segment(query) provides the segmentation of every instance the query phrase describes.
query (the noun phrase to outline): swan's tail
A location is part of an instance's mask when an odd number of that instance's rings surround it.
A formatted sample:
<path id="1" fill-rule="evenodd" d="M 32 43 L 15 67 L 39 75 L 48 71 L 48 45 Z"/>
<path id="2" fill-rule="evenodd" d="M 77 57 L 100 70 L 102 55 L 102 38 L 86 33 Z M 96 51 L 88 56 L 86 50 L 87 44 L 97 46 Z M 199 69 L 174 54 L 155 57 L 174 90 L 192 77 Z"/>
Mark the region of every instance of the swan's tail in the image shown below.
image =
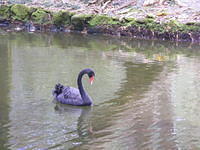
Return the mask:
<path id="1" fill-rule="evenodd" d="M 64 86 L 59 83 L 55 85 L 55 89 L 53 91 L 53 96 L 56 97 L 61 93 L 62 93 Z"/>

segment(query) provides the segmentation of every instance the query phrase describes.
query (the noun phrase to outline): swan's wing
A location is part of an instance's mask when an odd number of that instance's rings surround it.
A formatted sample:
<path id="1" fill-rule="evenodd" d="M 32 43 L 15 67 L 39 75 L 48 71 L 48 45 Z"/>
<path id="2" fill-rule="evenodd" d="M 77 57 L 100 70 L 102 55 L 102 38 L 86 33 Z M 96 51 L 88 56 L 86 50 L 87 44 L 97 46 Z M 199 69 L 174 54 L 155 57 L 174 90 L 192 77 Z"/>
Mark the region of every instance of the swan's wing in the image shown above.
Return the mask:
<path id="1" fill-rule="evenodd" d="M 82 105 L 83 103 L 79 90 L 76 88 L 66 86 L 65 88 L 64 86 L 64 88 L 61 94 L 60 94 L 56 97 L 57 101 L 61 102 L 59 103 L 74 105 Z"/>
<path id="2" fill-rule="evenodd" d="M 76 88 L 71 87 L 67 86 L 65 86 L 62 92 L 63 95 L 65 99 L 69 99 L 67 98 L 74 99 L 81 98 L 81 96 L 79 90 Z"/>

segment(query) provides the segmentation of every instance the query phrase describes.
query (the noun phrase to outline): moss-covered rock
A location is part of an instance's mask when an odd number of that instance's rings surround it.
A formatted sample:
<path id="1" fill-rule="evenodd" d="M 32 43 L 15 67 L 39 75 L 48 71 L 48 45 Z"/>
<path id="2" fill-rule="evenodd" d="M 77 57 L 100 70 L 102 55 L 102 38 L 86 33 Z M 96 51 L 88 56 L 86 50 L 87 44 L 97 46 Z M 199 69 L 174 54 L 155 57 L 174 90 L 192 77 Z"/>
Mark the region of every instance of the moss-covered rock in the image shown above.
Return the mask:
<path id="1" fill-rule="evenodd" d="M 0 19 L 9 19 L 11 14 L 10 11 L 10 6 L 5 5 L 1 5 L 0 8 Z"/>
<path id="2" fill-rule="evenodd" d="M 153 39 L 151 38 L 160 39 L 174 40 L 185 41 L 195 41 L 199 42 L 200 23 L 195 23 L 191 22 L 186 24 L 181 23 L 175 20 L 171 20 L 165 23 L 156 22 L 155 17 L 151 15 L 147 15 L 146 17 L 141 19 L 129 18 L 115 18 L 104 15 L 79 14 L 75 14 L 67 11 L 51 12 L 41 8 L 26 7 L 25 5 L 13 4 L 15 5 L 0 5 L 0 18 L 1 22 L 8 22 L 7 20 L 11 19 L 21 21 L 32 21 L 36 24 L 41 24 L 45 27 L 53 27 L 51 26 L 44 26 L 47 24 L 53 24 L 59 27 L 62 26 L 68 26 L 72 29 L 81 31 L 85 28 L 89 33 L 99 33 L 115 35 L 128 36 L 142 38 Z M 60 32 L 64 28 L 58 28 Z"/>
<path id="3" fill-rule="evenodd" d="M 27 21 L 28 20 L 30 15 L 29 10 L 29 8 L 23 5 L 17 4 L 16 4 L 12 6 L 10 10 L 11 10 L 12 15 L 11 18 L 15 20 L 23 21 Z"/>
<path id="4" fill-rule="evenodd" d="M 163 25 L 165 25 L 166 32 L 167 31 L 171 31 L 175 32 L 180 30 L 182 28 L 183 24 L 181 24 L 177 21 L 175 20 L 171 20 Z"/>
<path id="5" fill-rule="evenodd" d="M 57 26 L 62 26 L 71 24 L 71 18 L 74 14 L 70 12 L 64 11 L 60 11 L 58 12 L 53 14 L 53 19 L 52 19 L 54 24 Z"/>
<path id="6" fill-rule="evenodd" d="M 79 14 L 75 15 L 74 14 L 71 18 L 71 22 L 74 27 L 74 29 L 79 30 L 83 30 L 83 28 L 88 26 L 89 25 L 89 21 L 92 19 L 93 15 Z"/>
<path id="7" fill-rule="evenodd" d="M 43 9 L 39 8 L 37 9 L 35 9 L 37 10 L 33 12 L 31 16 L 31 20 L 35 23 L 42 24 L 47 24 L 52 23 L 51 20 L 52 22 L 51 17 L 51 13 Z"/>
<path id="8" fill-rule="evenodd" d="M 136 24 L 136 19 L 134 18 L 124 18 L 120 20 L 120 24 L 123 26 L 131 26 L 135 24 Z"/>
<path id="9" fill-rule="evenodd" d="M 146 17 L 148 18 L 144 18 L 143 22 L 144 20 L 144 24 L 142 26 L 143 28 L 148 29 L 152 31 L 156 31 L 161 33 L 164 32 L 165 32 L 164 29 L 163 25 L 162 25 L 158 22 L 155 21 L 154 18 L 152 18 Z"/>
<path id="10" fill-rule="evenodd" d="M 197 24 L 193 24 L 195 25 L 184 25 L 184 30 L 195 31 L 200 31 L 200 26 Z"/>
<path id="11" fill-rule="evenodd" d="M 120 24 L 120 21 L 116 18 L 109 17 L 105 15 L 97 15 L 93 17 L 89 22 L 90 26 L 105 25 L 111 25 Z"/>
<path id="12" fill-rule="evenodd" d="M 170 21 L 162 25 L 165 26 L 165 30 L 169 32 L 187 32 L 196 31 L 200 31 L 200 26 L 194 23 L 187 24 L 183 24 L 175 20 L 170 20 Z"/>
<path id="13" fill-rule="evenodd" d="M 123 21 L 121 25 L 126 26 L 130 26 L 140 28 L 151 30 L 153 31 L 164 32 L 164 29 L 162 25 L 154 20 L 155 19 L 151 17 L 147 17 L 142 19 L 137 19 L 137 20 L 133 18 L 125 18 L 125 19 L 124 23 Z"/>
<path id="14" fill-rule="evenodd" d="M 29 7 L 29 11 L 32 16 L 32 13 L 37 11 L 38 8 L 33 7 Z"/>

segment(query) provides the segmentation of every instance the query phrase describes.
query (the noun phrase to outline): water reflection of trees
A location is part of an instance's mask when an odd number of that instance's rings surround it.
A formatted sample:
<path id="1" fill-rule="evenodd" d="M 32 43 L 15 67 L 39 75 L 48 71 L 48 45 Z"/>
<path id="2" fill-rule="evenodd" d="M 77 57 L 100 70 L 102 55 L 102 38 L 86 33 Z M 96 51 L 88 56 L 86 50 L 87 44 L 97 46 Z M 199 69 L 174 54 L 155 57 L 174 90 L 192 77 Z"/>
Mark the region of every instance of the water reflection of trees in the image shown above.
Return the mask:
<path id="1" fill-rule="evenodd" d="M 151 91 L 150 86 L 159 79 L 157 79 L 164 70 L 164 65 L 161 63 L 143 63 L 137 64 L 131 61 L 124 61 L 124 68 L 126 68 L 126 79 L 121 88 L 116 94 L 119 97 L 103 103 L 98 106 L 94 106 L 92 110 L 88 111 L 82 110 L 78 117 L 77 133 L 80 136 L 72 141 L 77 142 L 82 142 L 82 144 L 73 148 L 77 149 L 82 148 L 88 149 L 96 146 L 105 147 L 112 143 L 112 139 L 118 140 L 119 145 L 115 142 L 115 146 L 127 146 L 140 148 L 145 145 L 145 142 L 149 143 L 153 145 L 153 138 L 157 140 L 162 136 L 168 136 L 164 138 L 165 142 L 160 142 L 157 146 L 165 146 L 169 148 L 176 148 L 175 139 L 173 135 L 173 124 L 171 115 L 167 116 L 163 115 L 168 112 L 170 105 L 168 97 L 164 98 L 167 102 L 163 103 L 159 101 L 155 105 L 153 101 L 148 102 L 145 98 L 145 94 Z M 123 39 L 112 39 L 109 37 L 88 36 L 72 34 L 49 34 L 43 35 L 37 34 L 31 35 L 23 32 L 19 37 L 15 35 L 16 39 L 12 41 L 18 45 L 25 45 L 24 41 L 31 41 L 25 44 L 33 46 L 44 46 L 55 45 L 62 48 L 79 47 L 88 50 L 92 50 L 115 51 L 122 50 L 126 52 L 133 52 L 140 53 L 151 59 L 154 54 L 160 54 L 166 56 L 173 57 L 179 55 L 179 54 L 189 56 L 199 55 L 198 46 L 194 45 L 179 45 L 178 47 L 176 43 L 159 42 Z M 137 114 L 136 111 L 146 111 L 144 110 L 140 110 L 145 101 L 146 100 L 147 104 L 145 107 L 148 111 L 141 114 Z M 150 104 L 155 107 L 159 107 L 155 113 L 153 107 L 148 108 Z M 152 132 L 147 131 L 148 128 L 152 129 Z M 158 121 L 166 117 L 163 121 Z M 155 115 L 156 113 L 160 113 L 160 115 Z M 167 140 L 170 136 L 172 139 Z M 162 116 L 162 118 L 154 118 Z M 158 119 L 157 123 L 154 119 Z M 146 132 L 150 132 L 147 135 Z M 104 145 L 106 142 L 108 145 Z M 6 133 L 5 129 L 4 133 Z"/>
<path id="2" fill-rule="evenodd" d="M 45 118 L 50 118 L 50 122 L 57 125 L 60 122 L 52 122 L 55 120 L 53 116 L 47 116 L 52 111 L 47 107 L 41 106 L 37 106 L 44 102 L 44 105 L 49 105 L 46 103 L 50 103 L 51 93 L 53 86 L 57 83 L 57 79 L 61 80 L 62 79 L 61 83 L 67 82 L 71 86 L 71 82 L 75 84 L 77 83 L 71 79 L 77 80 L 76 79 L 77 74 L 83 66 L 87 66 L 91 65 L 92 60 L 94 68 L 99 68 L 97 72 L 98 75 L 107 73 L 108 71 L 111 75 L 115 74 L 111 79 L 121 80 L 121 72 L 118 76 L 117 68 L 116 64 L 112 64 L 113 62 L 107 59 L 103 59 L 101 55 L 100 56 L 98 52 L 96 55 L 89 56 L 93 58 L 86 59 L 90 53 L 84 52 L 81 48 L 77 48 L 76 45 L 72 47 L 72 51 L 59 48 L 59 45 L 53 44 L 54 40 L 50 40 L 55 36 L 42 38 L 44 35 L 27 35 L 24 33 L 21 34 L 7 35 L 9 40 L 11 39 L 10 44 L 11 48 L 12 56 L 13 57 L 7 60 L 12 63 L 12 74 L 8 75 L 12 77 L 12 86 L 10 95 L 12 100 L 12 108 L 9 116 L 11 121 L 9 129 L 11 135 L 8 143 L 10 143 L 13 148 L 26 146 L 27 143 L 33 143 L 30 145 L 37 145 L 39 147 L 38 143 L 35 139 L 37 136 L 33 136 L 29 134 L 29 130 L 38 133 L 38 136 L 41 136 L 40 142 L 43 141 L 47 145 L 49 145 L 45 142 L 49 139 L 47 137 L 43 138 L 48 132 L 48 127 L 43 125 L 46 123 Z M 112 95 L 118 86 L 120 84 L 113 84 L 107 81 L 108 79 L 100 78 L 107 82 L 103 85 L 108 86 L 111 84 L 117 86 L 113 88 L 106 89 L 105 93 Z M 79 137 L 85 137 L 82 127 L 78 125 L 79 129 L 78 134 L 82 135 Z M 85 121 L 82 116 L 88 116 L 81 113 L 77 118 L 80 116 L 79 122 Z M 40 123 L 36 124 L 31 120 L 39 120 Z M 40 131 L 43 132 L 43 136 L 40 135 Z M 33 102 L 38 105 L 32 105 L 32 101 Z M 104 92 L 100 88 L 97 92 L 99 91 Z M 66 125 L 71 125 L 67 121 Z M 80 57 L 77 62 L 77 56 Z M 34 38 L 29 37 L 27 36 L 34 36 Z M 11 40 L 14 36 L 16 39 Z M 24 39 L 23 44 L 21 39 Z M 102 68 L 107 65 L 107 68 Z M 102 83 L 102 81 L 95 81 L 98 82 Z M 30 135 L 31 139 L 27 138 Z M 47 42 L 50 45 L 46 45 Z M 49 47 L 47 49 L 45 45 Z M 25 113 L 27 115 L 21 115 Z M 75 50 L 73 53 L 73 48 Z M 76 122 L 76 118 L 74 121 Z M 13 145 L 13 141 L 15 142 Z M 53 133 L 53 127 L 52 130 Z"/>
<path id="3" fill-rule="evenodd" d="M 97 146 L 103 147 L 106 145 L 102 144 L 108 139 L 113 139 L 112 134 L 116 133 L 115 129 L 123 128 L 125 122 L 132 117 L 130 112 L 134 109 L 138 110 L 136 105 L 135 107 L 131 102 L 132 109 L 129 108 L 130 101 L 138 100 L 143 98 L 145 96 L 143 94 L 149 90 L 149 85 L 151 85 L 156 79 L 163 70 L 163 65 L 158 63 L 146 64 L 142 64 L 138 65 L 131 62 L 127 62 L 123 64 L 127 69 L 126 71 L 127 77 L 126 81 L 120 91 L 118 91 L 119 98 L 111 100 L 107 102 L 102 104 L 102 106 L 95 106 L 93 110 L 90 111 L 85 115 L 80 114 L 78 121 L 77 131 L 79 135 L 78 139 L 75 139 L 74 142 L 80 141 L 84 142 L 82 144 L 74 148 L 91 148 Z M 52 38 L 55 43 L 63 48 L 72 46 L 77 45 L 76 46 L 85 48 L 91 50 L 101 50 L 101 47 L 104 51 L 107 47 L 107 50 L 117 50 L 121 49 L 125 51 L 134 51 L 138 53 L 143 53 L 145 56 L 150 57 L 154 54 L 160 53 L 167 56 L 172 57 L 181 54 L 189 56 L 194 55 L 199 55 L 198 46 L 194 45 L 181 45 L 177 46 L 176 43 L 170 43 L 170 45 L 164 42 L 148 41 L 132 41 L 128 40 L 122 41 L 117 40 L 103 39 L 96 37 L 93 40 L 89 37 L 80 36 L 76 35 L 67 35 L 70 40 L 74 38 L 79 40 L 72 40 L 66 41 L 62 39 L 67 38 L 63 35 L 56 38 L 56 36 Z M 142 117 L 148 121 L 145 123 L 138 119 L 139 116 L 133 116 L 132 120 L 128 122 L 134 124 L 130 126 L 130 130 L 131 129 L 137 133 L 118 133 L 122 135 L 127 137 L 132 142 L 126 141 L 124 146 L 127 145 L 134 147 L 142 147 L 145 142 L 153 142 L 153 136 L 161 137 L 164 137 L 165 142 L 161 142 L 154 145 L 155 146 L 164 146 L 170 148 L 176 148 L 175 138 L 173 135 L 173 124 L 172 119 L 169 115 L 166 121 L 156 122 L 154 125 L 154 120 L 159 118 L 154 118 L 155 112 L 150 110 Z M 159 103 L 154 107 L 158 107 L 162 117 L 166 117 L 164 113 L 167 113 L 170 106 L 169 101 L 167 101 L 163 104 Z M 124 122 L 117 124 L 115 122 L 118 117 L 122 117 L 123 112 L 128 115 L 124 117 Z M 149 132 L 145 129 L 149 127 L 150 123 L 153 127 L 152 132 L 148 136 L 150 137 L 145 137 L 145 132 Z M 119 143 L 123 145 L 123 136 Z M 110 44 L 115 46 L 111 46 L 112 48 L 105 46 Z M 100 40 L 104 44 L 98 45 Z M 88 113 L 91 114 L 88 121 Z M 153 135 L 154 130 L 157 134 Z M 192 52 L 187 50 L 191 48 Z M 120 138 L 116 138 L 115 140 L 120 140 Z M 129 130 L 125 130 L 125 132 L 129 132 Z M 93 146 L 89 145 L 93 142 Z M 136 143 L 141 143 L 139 144 L 133 145 Z"/>
<path id="4" fill-rule="evenodd" d="M 0 148 L 1 150 L 9 148 L 8 147 L 8 140 L 9 134 L 8 136 L 9 128 L 8 130 L 9 116 L 9 109 L 10 109 L 9 105 L 10 101 L 9 96 L 9 91 L 10 81 L 9 75 L 10 67 L 10 62 L 8 61 L 10 56 L 9 52 L 10 52 L 7 39 L 1 38 L 0 45 L 0 71 L 1 69 L 0 77 L 0 83 L 1 87 L 0 94 L 1 95 L 0 100 Z"/>
<path id="5" fill-rule="evenodd" d="M 145 113 L 145 110 L 138 110 L 144 107 L 148 107 L 153 101 L 147 102 L 146 106 L 140 106 L 145 104 L 140 100 L 145 97 L 145 93 L 151 90 L 150 86 L 156 79 L 163 70 L 163 66 L 158 64 L 146 64 L 136 65 L 131 62 L 127 62 L 123 65 L 127 68 L 126 71 L 127 76 L 126 81 L 121 88 L 122 89 L 116 93 L 120 96 L 115 99 L 113 99 L 98 106 L 94 107 L 88 122 L 91 122 L 86 126 L 91 126 L 93 130 L 92 135 L 90 132 L 90 136 L 82 136 L 82 134 L 79 134 L 79 140 L 85 142 L 73 149 L 79 149 L 80 147 L 84 149 L 92 149 L 96 147 L 100 147 L 104 149 L 126 147 L 132 148 L 136 148 L 140 149 L 145 147 L 145 142 L 149 142 L 149 146 L 153 148 L 156 146 L 165 146 L 169 148 L 174 148 L 175 145 L 174 140 L 167 140 L 171 135 L 173 138 L 173 123 L 170 114 L 166 121 L 160 121 L 165 118 L 157 119 L 161 122 L 154 122 L 155 113 L 153 108 L 146 108 L 148 111 Z M 159 103 L 155 105 L 151 104 L 158 108 L 160 104 L 162 107 L 166 107 L 162 110 L 158 110 L 161 115 L 164 115 L 169 109 L 169 99 L 166 98 L 165 104 Z M 151 143 L 154 137 L 159 136 L 155 140 L 158 140 L 164 136 L 166 136 L 167 132 L 168 136 L 163 138 L 164 142 L 159 144 L 155 141 L 155 143 Z M 87 125 L 82 121 L 85 119 L 80 119 L 78 124 L 80 125 L 77 130 L 81 130 L 80 126 L 84 126 Z M 152 131 L 148 130 L 149 127 L 154 125 L 155 129 L 152 127 Z M 137 114 L 137 111 L 144 111 L 142 114 Z M 156 132 L 156 128 L 159 130 Z M 152 133 L 155 131 L 156 133 Z"/>
<path id="6" fill-rule="evenodd" d="M 122 50 L 127 52 L 131 52 L 132 51 L 145 54 L 147 56 L 151 56 L 158 53 L 169 56 L 173 56 L 179 54 L 183 54 L 188 56 L 193 55 L 200 55 L 199 49 L 199 45 L 183 42 L 185 43 L 179 43 L 163 41 L 155 41 L 141 40 L 126 38 L 116 38 L 109 36 L 87 35 L 80 34 L 58 33 L 45 33 L 41 34 L 31 33 L 11 33 L 7 35 L 6 36 L 13 40 L 13 42 L 20 46 L 26 44 L 25 41 L 29 41 L 27 44 L 34 46 L 45 46 L 56 45 L 62 48 L 67 48 L 77 46 L 75 47 L 80 47 L 85 48 L 88 50 L 99 50 L 104 51 L 113 50 Z"/>

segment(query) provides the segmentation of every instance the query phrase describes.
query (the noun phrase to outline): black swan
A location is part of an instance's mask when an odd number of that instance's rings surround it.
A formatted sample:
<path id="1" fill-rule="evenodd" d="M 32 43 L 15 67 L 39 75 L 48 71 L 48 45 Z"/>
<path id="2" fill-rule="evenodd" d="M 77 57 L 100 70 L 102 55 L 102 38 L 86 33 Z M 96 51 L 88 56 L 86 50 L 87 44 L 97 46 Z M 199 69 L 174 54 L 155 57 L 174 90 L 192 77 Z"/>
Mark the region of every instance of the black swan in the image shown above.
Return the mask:
<path id="1" fill-rule="evenodd" d="M 65 86 L 64 86 L 60 84 L 56 84 L 55 88 L 53 92 L 54 99 L 59 102 L 63 104 L 75 105 L 76 106 L 88 106 L 92 105 L 92 100 L 89 95 L 85 91 L 82 85 L 82 78 L 84 74 L 87 74 L 90 80 L 91 85 L 92 84 L 94 79 L 95 74 L 93 70 L 89 68 L 85 69 L 84 69 L 79 73 L 77 81 L 78 87 L 78 89 L 73 87 Z"/>

